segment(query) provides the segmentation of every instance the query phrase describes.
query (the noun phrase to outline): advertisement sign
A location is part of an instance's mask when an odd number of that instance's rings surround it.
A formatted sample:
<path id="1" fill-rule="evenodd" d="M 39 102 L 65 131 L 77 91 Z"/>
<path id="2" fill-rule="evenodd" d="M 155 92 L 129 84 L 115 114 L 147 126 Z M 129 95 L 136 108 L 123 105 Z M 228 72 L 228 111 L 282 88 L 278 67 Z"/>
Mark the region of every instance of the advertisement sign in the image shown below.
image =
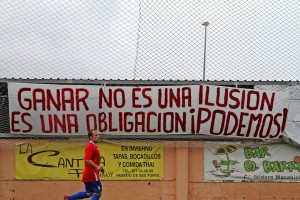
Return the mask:
<path id="1" fill-rule="evenodd" d="M 286 144 L 239 144 L 235 143 L 217 144 L 205 143 L 204 150 L 204 166 L 205 170 L 204 175 L 205 181 L 228 182 L 258 182 L 262 181 L 281 182 L 300 182 L 300 148 Z"/>
<path id="2" fill-rule="evenodd" d="M 86 142 L 36 142 L 32 143 L 24 143 L 16 145 L 15 154 L 15 173 L 16 179 L 21 180 L 81 180 L 81 176 L 84 166 L 83 156 Z M 140 143 L 136 142 L 108 143 L 97 143 L 101 153 L 100 162 L 105 169 L 105 173 L 101 174 L 101 180 L 162 180 L 164 176 L 163 171 L 164 167 L 163 163 L 164 159 L 163 145 L 160 143 Z"/>
<path id="3" fill-rule="evenodd" d="M 214 136 L 223 136 L 245 138 L 259 138 L 276 139 L 281 137 L 285 127 L 288 113 L 289 99 L 289 93 L 269 91 L 232 88 L 227 87 L 204 85 L 166 86 L 131 87 L 112 87 L 85 85 L 60 85 L 8 83 L 10 125 L 11 133 L 55 135 L 77 135 L 84 134 L 91 129 L 96 129 L 105 134 L 119 134 L 136 135 L 145 134 L 149 135 L 166 134 L 204 134 Z"/>

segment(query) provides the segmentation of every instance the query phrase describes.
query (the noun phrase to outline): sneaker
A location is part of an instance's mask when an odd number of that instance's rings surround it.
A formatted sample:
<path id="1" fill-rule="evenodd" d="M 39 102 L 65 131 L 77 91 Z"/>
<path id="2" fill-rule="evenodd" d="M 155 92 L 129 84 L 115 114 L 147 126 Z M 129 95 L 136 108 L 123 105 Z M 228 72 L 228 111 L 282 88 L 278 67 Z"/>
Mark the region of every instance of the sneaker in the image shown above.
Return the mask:
<path id="1" fill-rule="evenodd" d="M 64 196 L 64 200 L 68 200 L 69 196 L 65 195 Z"/>

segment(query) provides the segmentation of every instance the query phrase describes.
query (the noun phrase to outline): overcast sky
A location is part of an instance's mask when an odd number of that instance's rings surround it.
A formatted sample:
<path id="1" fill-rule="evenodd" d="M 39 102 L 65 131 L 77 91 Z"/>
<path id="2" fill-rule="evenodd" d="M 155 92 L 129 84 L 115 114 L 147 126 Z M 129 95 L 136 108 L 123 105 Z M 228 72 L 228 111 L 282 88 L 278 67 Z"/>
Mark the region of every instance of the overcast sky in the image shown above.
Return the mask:
<path id="1" fill-rule="evenodd" d="M 186 1 L 182 0 L 172 1 L 162 0 L 150 1 L 117 1 L 113 0 L 83 1 L 51 0 L 42 1 L 24 0 L 5 0 L 0 2 L 0 77 L 31 78 L 55 78 L 142 79 L 168 79 L 197 80 L 202 79 L 204 50 L 204 27 L 200 24 L 205 21 L 211 22 L 207 28 L 206 79 L 219 80 L 300 80 L 300 75 L 300 1 L 295 0 L 291 1 L 281 0 L 277 1 L 219 0 Z"/>

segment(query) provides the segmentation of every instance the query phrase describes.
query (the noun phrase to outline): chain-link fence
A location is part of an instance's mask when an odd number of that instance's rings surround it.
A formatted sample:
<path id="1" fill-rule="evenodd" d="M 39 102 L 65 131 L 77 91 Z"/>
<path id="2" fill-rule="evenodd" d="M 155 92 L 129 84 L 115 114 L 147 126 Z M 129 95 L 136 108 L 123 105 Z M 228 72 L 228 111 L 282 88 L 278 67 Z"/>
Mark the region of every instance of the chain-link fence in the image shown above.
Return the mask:
<path id="1" fill-rule="evenodd" d="M 298 69 L 300 62 L 300 24 L 299 1 L 258 1 L 223 1 L 208 0 L 194 1 L 141 0 L 129 1 L 56 1 L 52 0 L 42 1 L 24 0 L 26 1 L 0 1 L 0 8 L 0 80 L 0 98 L 1 102 L 0 113 L 0 132 L 2 136 L 10 132 L 9 112 L 7 86 L 7 81 L 20 81 L 25 83 L 113 85 L 125 86 L 154 85 L 179 85 L 198 84 L 205 79 L 207 84 L 222 85 L 233 87 L 252 88 L 256 85 L 271 85 L 284 84 L 288 86 L 298 83 L 300 73 Z M 213 139 L 202 136 L 186 135 L 184 140 L 209 140 Z M 121 139 L 145 139 L 150 140 L 153 138 L 143 136 L 126 138 L 117 136 Z M 181 140 L 182 136 L 172 136 L 167 139 Z M 154 140 L 164 140 L 165 138 L 155 136 Z M 254 82 L 259 80 L 276 82 Z"/>
<path id="2" fill-rule="evenodd" d="M 259 0 L 250 1 L 246 0 L 235 1 L 213 0 L 187 1 L 183 0 L 171 1 L 164 0 L 106 1 L 58 1 L 50 0 L 44 1 L 1 1 L 0 6 L 0 64 L 1 78 L 63 78 L 88 79 L 171 80 L 299 80 L 300 52 L 300 1 L 292 0 L 263 1 Z"/>

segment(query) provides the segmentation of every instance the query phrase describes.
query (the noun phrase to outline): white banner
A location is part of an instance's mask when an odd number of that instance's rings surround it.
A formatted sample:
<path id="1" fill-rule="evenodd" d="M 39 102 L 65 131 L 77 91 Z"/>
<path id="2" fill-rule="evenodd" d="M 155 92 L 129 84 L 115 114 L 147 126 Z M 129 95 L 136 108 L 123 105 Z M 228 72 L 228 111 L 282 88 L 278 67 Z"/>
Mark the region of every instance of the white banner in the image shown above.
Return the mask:
<path id="1" fill-rule="evenodd" d="M 216 136 L 224 136 L 246 138 L 262 138 L 275 139 L 281 137 L 285 127 L 289 101 L 289 93 L 258 90 L 252 90 L 205 85 L 169 86 L 129 87 L 111 87 L 84 85 L 24 84 L 20 83 L 8 83 L 9 101 L 9 110 L 12 133 L 51 134 L 85 134 L 90 129 L 97 129 L 101 132 L 109 134 L 201 134 Z"/>
<path id="2" fill-rule="evenodd" d="M 285 141 L 294 145 L 300 146 L 300 108 L 299 104 L 300 94 L 300 85 L 294 86 L 276 85 L 269 86 L 271 85 L 259 85 L 255 87 L 262 90 L 272 89 L 274 91 L 288 91 L 290 94 L 290 102 L 288 115 L 285 130 L 283 134 L 283 137 Z"/>
<path id="3" fill-rule="evenodd" d="M 300 182 L 300 148 L 286 144 L 246 144 L 229 143 L 225 144 L 215 144 L 205 143 L 204 148 L 204 168 L 205 172 L 204 175 L 205 181 L 224 181 L 222 182 L 231 181 L 241 182 L 246 181 L 268 181 L 291 182 Z"/>

